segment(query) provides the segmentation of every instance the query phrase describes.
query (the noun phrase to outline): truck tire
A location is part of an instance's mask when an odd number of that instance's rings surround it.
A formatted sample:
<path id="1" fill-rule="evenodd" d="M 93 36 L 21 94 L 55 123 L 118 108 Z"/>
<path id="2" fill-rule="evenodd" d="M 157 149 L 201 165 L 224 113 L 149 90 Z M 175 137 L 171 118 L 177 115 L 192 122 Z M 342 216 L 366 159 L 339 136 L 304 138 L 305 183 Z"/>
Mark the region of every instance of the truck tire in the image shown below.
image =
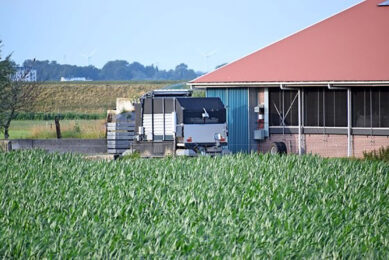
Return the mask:
<path id="1" fill-rule="evenodd" d="M 285 154 L 287 153 L 287 149 L 285 143 L 283 142 L 273 142 L 271 145 L 270 153 L 274 155 L 277 154 Z"/>

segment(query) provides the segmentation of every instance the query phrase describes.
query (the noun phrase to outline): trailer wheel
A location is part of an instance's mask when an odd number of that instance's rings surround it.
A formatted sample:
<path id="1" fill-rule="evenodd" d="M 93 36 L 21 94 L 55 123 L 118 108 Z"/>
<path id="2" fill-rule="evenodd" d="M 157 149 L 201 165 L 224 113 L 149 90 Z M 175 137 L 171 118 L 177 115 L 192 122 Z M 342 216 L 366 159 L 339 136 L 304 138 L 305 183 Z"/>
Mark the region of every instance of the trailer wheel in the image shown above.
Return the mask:
<path id="1" fill-rule="evenodd" d="M 285 143 L 283 142 L 273 142 L 271 145 L 270 153 L 273 155 L 278 154 L 285 154 L 287 153 L 287 149 Z"/>

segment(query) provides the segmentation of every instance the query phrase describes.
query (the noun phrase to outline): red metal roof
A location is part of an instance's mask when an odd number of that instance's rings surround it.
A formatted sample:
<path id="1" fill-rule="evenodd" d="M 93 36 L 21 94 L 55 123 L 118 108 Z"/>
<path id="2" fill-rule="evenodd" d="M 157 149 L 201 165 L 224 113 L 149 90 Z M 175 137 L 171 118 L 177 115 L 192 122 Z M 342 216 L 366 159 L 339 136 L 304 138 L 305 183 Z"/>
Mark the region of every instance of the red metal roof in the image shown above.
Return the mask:
<path id="1" fill-rule="evenodd" d="M 389 81 L 389 6 L 377 7 L 384 0 L 367 0 L 359 4 L 325 20 L 284 39 L 192 81 L 191 83 L 252 82 L 291 82 L 342 81 Z"/>

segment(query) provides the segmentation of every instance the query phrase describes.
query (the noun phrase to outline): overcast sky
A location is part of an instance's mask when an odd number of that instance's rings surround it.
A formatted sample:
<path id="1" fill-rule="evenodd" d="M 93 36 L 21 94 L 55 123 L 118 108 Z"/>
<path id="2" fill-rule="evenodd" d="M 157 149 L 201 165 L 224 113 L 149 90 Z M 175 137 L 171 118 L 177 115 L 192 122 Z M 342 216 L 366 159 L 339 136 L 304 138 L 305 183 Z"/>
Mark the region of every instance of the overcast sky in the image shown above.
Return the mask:
<path id="1" fill-rule="evenodd" d="M 56 60 L 60 63 L 87 65 L 90 56 L 90 63 L 100 68 L 109 60 L 122 59 L 132 62 L 137 61 L 145 65 L 153 64 L 163 69 L 170 69 L 183 62 L 195 70 L 207 71 L 222 63 L 229 62 L 248 54 L 337 13 L 362 1 L 360 0 L 281 0 L 241 0 L 237 1 L 227 0 L 167 0 L 161 1 L 153 0 L 33 0 L 0 0 L 0 38 L 3 42 L 2 54 L 13 53 L 12 57 L 18 63 L 22 63 L 25 59 L 34 58 L 41 60 Z"/>

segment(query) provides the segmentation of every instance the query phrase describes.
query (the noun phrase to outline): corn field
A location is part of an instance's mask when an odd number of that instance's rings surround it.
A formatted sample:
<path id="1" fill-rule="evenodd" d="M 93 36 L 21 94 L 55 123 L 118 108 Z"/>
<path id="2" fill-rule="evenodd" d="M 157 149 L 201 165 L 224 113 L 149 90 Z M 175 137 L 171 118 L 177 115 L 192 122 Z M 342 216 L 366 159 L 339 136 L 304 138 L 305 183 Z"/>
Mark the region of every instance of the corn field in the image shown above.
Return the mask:
<path id="1" fill-rule="evenodd" d="M 358 257 L 389 258 L 389 165 L 385 163 L 339 159 L 324 159 L 312 156 L 299 157 L 295 156 L 245 155 L 241 154 L 216 158 L 202 157 L 198 158 L 133 159 L 109 162 L 84 160 L 81 156 L 70 155 L 48 154 L 42 151 L 26 151 L 20 152 L 0 153 L 0 258 L 71 258 L 76 257 L 99 258 L 192 258 L 198 256 L 202 258 L 220 258 L 231 257 L 240 258 L 261 257 L 289 258 L 293 257 L 324 258 L 353 258 Z"/>

